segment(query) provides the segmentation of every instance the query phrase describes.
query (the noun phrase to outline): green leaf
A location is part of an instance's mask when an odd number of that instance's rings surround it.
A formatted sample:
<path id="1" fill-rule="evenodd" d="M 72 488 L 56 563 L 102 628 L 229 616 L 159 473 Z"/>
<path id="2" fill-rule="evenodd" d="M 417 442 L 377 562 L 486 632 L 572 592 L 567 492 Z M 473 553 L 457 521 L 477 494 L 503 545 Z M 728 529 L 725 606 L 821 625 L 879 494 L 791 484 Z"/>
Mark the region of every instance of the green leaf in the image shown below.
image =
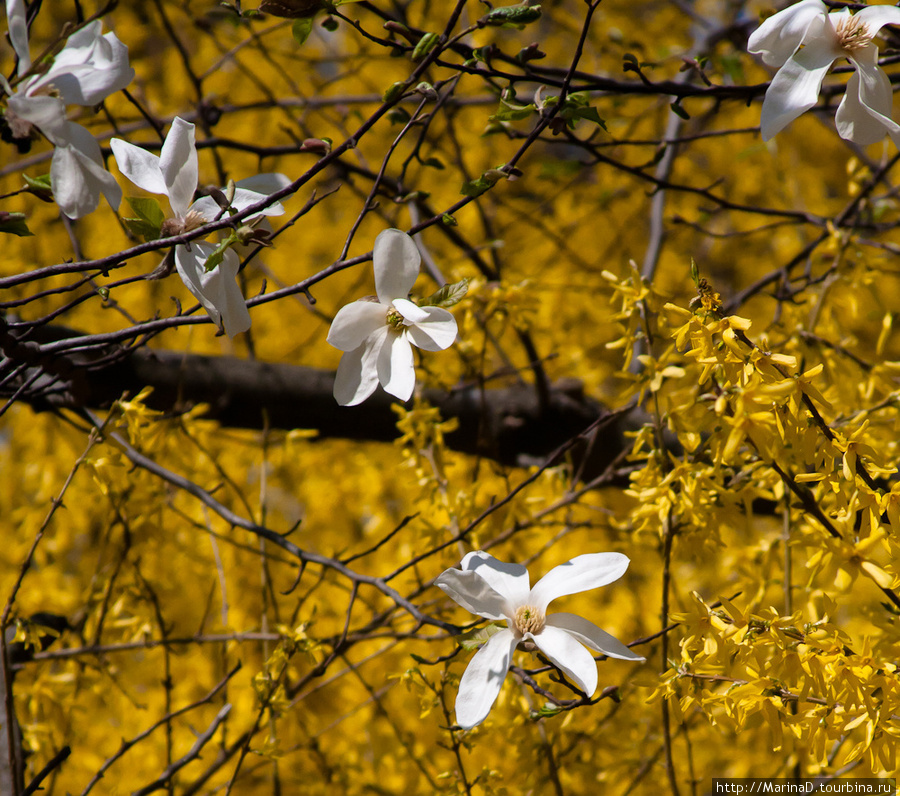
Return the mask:
<path id="1" fill-rule="evenodd" d="M 420 302 L 420 306 L 436 306 L 446 308 L 452 307 L 464 298 L 468 290 L 469 281 L 468 277 L 456 282 L 457 283 L 445 285 L 440 288 L 426 300 Z"/>
<path id="2" fill-rule="evenodd" d="M 468 651 L 473 650 L 489 640 L 489 638 L 506 627 L 496 624 L 490 624 L 485 627 L 472 630 L 456 636 L 457 643 L 462 647 Z"/>
<path id="3" fill-rule="evenodd" d="M 123 221 L 131 232 L 147 241 L 157 240 L 160 236 L 160 229 L 166 217 L 158 201 L 153 198 L 129 197 L 126 200 L 136 215 L 136 218 L 123 218 Z"/>
<path id="4" fill-rule="evenodd" d="M 0 212 L 0 233 L 12 234 L 19 236 L 33 236 L 33 234 L 28 228 L 25 222 L 26 217 L 24 213 L 16 212 L 5 212 Z"/>
<path id="5" fill-rule="evenodd" d="M 411 57 L 414 62 L 420 61 L 438 44 L 439 38 L 438 34 L 433 32 L 429 32 L 424 34 L 415 47 Z"/>
<path id="6" fill-rule="evenodd" d="M 204 264 L 205 271 L 209 272 L 216 268 L 224 259 L 224 254 L 235 240 L 234 236 L 230 235 L 229 237 L 217 244 L 216 248 L 209 255 Z"/>
<path id="7" fill-rule="evenodd" d="M 446 213 L 444 213 L 441 218 L 442 223 L 447 226 L 456 226 L 459 224 L 453 215 Z"/>
<path id="8" fill-rule="evenodd" d="M 518 106 L 512 105 L 502 99 L 496 113 L 489 118 L 489 122 L 501 122 L 516 121 L 528 118 L 538 110 L 534 103 L 523 106 Z"/>
<path id="9" fill-rule="evenodd" d="M 483 18 L 487 25 L 511 28 L 522 29 L 527 25 L 540 19 L 542 11 L 540 5 L 524 4 L 495 8 Z"/>
<path id="10" fill-rule="evenodd" d="M 476 197 L 481 195 L 487 191 L 503 177 L 507 175 L 497 169 L 490 169 L 477 179 L 465 182 L 461 189 L 461 193 L 465 196 Z"/>
<path id="11" fill-rule="evenodd" d="M 23 174 L 23 178 L 26 184 L 28 191 L 44 201 L 50 202 L 53 201 L 53 195 L 50 174 L 49 173 L 33 178 L 29 177 L 27 174 Z"/>
<path id="12" fill-rule="evenodd" d="M 292 33 L 293 37 L 298 44 L 302 46 L 308 38 L 313 28 L 313 17 L 297 18 L 292 24 Z"/>

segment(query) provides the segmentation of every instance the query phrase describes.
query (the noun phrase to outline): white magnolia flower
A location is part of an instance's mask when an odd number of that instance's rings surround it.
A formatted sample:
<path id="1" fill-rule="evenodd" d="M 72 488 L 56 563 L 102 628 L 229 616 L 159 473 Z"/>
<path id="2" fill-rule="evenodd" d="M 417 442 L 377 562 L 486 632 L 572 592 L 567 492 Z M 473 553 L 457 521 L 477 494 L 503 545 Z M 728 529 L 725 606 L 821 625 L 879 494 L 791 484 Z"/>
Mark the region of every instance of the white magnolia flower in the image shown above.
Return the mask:
<path id="1" fill-rule="evenodd" d="M 329 343 L 344 352 L 337 371 L 334 386 L 334 396 L 339 404 L 349 406 L 359 404 L 374 392 L 379 381 L 386 392 L 404 401 L 410 399 L 415 385 L 415 375 L 412 345 L 427 351 L 444 350 L 453 344 L 457 334 L 457 322 L 447 310 L 434 306 L 419 307 L 407 298 L 419 272 L 421 257 L 411 236 L 395 229 L 388 229 L 379 234 L 374 244 L 373 259 L 377 300 L 358 300 L 342 308 L 334 319 L 327 337 Z"/>
<path id="2" fill-rule="evenodd" d="M 199 166 L 195 140 L 195 126 L 176 116 L 158 157 L 121 139 L 112 139 L 110 143 L 120 171 L 137 186 L 149 192 L 167 196 L 173 215 L 163 223 L 161 234 L 165 237 L 186 233 L 214 220 L 222 214 L 222 210 L 211 197 L 205 196 L 191 203 L 199 179 Z M 208 272 L 205 267 L 206 260 L 216 248 L 214 244 L 196 240 L 187 245 L 177 245 L 174 252 L 176 269 L 187 287 L 205 309 L 212 320 L 231 336 L 247 330 L 251 322 L 244 298 L 236 281 L 241 260 L 229 247 L 224 253 L 224 260 Z M 265 194 L 237 187 L 230 206 L 239 211 L 265 198 Z M 257 215 L 280 215 L 285 211 L 280 203 L 273 203 Z"/>
<path id="3" fill-rule="evenodd" d="M 473 656 L 460 682 L 456 703 L 457 723 L 464 728 L 474 727 L 485 719 L 498 695 L 510 664 L 513 651 L 521 642 L 531 642 L 590 698 L 596 690 L 598 677 L 595 659 L 582 645 L 610 657 L 635 661 L 645 660 L 587 619 L 571 613 L 546 614 L 547 605 L 556 598 L 606 585 L 620 578 L 628 568 L 629 558 L 616 552 L 580 555 L 553 569 L 531 588 L 527 570 L 524 566 L 499 561 L 483 551 L 475 551 L 463 557 L 461 569 L 449 568 L 436 579 L 435 584 L 464 608 L 487 619 L 506 621 L 507 627 L 494 634 Z"/>
<path id="4" fill-rule="evenodd" d="M 94 106 L 130 83 L 135 71 L 129 66 L 127 48 L 113 33 L 101 34 L 102 23 L 97 19 L 72 35 L 47 68 L 28 75 L 32 66 L 28 45 L 24 0 L 6 0 L 10 40 L 19 59 L 17 73 L 21 77 L 14 91 L 1 75 L 0 86 L 9 97 L 4 116 L 14 138 L 28 138 L 34 126 L 55 146 L 51 167 L 51 184 L 55 198 L 63 213 L 72 218 L 77 218 L 96 210 L 101 192 L 114 208 L 121 202 L 121 190 L 113 177 L 104 168 L 100 148 L 93 136 L 82 126 L 66 119 L 66 104 Z"/>
<path id="5" fill-rule="evenodd" d="M 835 60 L 846 57 L 855 68 L 834 118 L 840 136 L 861 146 L 876 143 L 887 134 L 900 147 L 900 127 L 892 119 L 892 89 L 888 77 L 878 66 L 878 48 L 871 42 L 885 24 L 900 24 L 900 8 L 883 5 L 867 7 L 852 15 L 849 9 L 830 12 L 821 0 L 803 0 L 766 19 L 749 38 L 748 51 L 761 54 L 765 63 L 779 69 L 766 93 L 761 112 L 761 130 L 763 139 L 768 140 L 801 114 L 816 104 L 824 77 Z"/>

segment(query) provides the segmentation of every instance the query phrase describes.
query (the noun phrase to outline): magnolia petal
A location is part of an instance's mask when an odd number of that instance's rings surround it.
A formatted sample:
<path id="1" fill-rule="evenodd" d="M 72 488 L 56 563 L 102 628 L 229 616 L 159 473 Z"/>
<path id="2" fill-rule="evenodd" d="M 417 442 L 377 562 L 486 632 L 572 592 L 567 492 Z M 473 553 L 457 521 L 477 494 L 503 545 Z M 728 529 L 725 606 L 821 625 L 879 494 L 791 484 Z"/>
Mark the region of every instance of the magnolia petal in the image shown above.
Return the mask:
<path id="1" fill-rule="evenodd" d="M 822 82 L 832 62 L 825 52 L 825 46 L 817 46 L 818 42 L 806 47 L 794 57 L 787 61 L 775 76 L 766 93 L 761 112 L 761 129 L 763 141 L 768 141 L 792 121 L 816 104 Z M 813 63 L 826 62 L 814 68 L 809 68 L 806 64 L 810 62 L 809 56 L 801 61 L 800 56 L 806 54 L 808 50 L 813 50 Z"/>
<path id="2" fill-rule="evenodd" d="M 373 393 L 378 383 L 376 364 L 377 354 L 383 344 L 388 328 L 384 327 L 370 337 L 363 345 L 352 351 L 343 354 L 335 377 L 333 392 L 336 401 L 343 406 L 351 406 L 359 404 Z"/>
<path id="3" fill-rule="evenodd" d="M 24 0 L 6 0 L 6 9 L 8 21 L 8 32 L 11 44 L 18 58 L 17 74 L 22 75 L 32 66 L 29 50 L 26 11 Z"/>
<path id="4" fill-rule="evenodd" d="M 828 8 L 819 0 L 803 0 L 767 18 L 748 38 L 748 52 L 760 54 L 767 65 L 780 68 L 797 50 L 806 38 L 818 35 L 824 28 Z"/>
<path id="5" fill-rule="evenodd" d="M 485 580 L 473 571 L 465 571 L 450 567 L 435 579 L 435 584 L 458 604 L 470 612 L 491 620 L 504 620 L 513 613 L 505 597 L 499 593 Z"/>
<path id="6" fill-rule="evenodd" d="M 179 217 L 183 217 L 188 211 L 199 177 L 198 158 L 195 143 L 195 126 L 179 117 L 175 117 L 161 150 L 159 165 L 166 187 L 164 193 L 168 196 L 173 212 Z"/>
<path id="7" fill-rule="evenodd" d="M 846 90 L 835 117 L 835 123 L 841 137 L 864 147 L 882 140 L 885 134 L 889 134 L 894 142 L 900 147 L 900 127 L 891 118 L 893 102 L 892 88 L 888 76 L 877 66 L 878 50 L 874 45 L 870 45 L 855 53 L 852 60 L 856 69 L 847 85 Z"/>
<path id="8" fill-rule="evenodd" d="M 175 247 L 176 269 L 187 287 L 202 305 L 214 322 L 222 327 L 230 337 L 247 330 L 251 322 L 243 295 L 235 280 L 239 266 L 239 260 L 233 252 L 226 251 L 222 262 L 210 271 L 206 271 L 205 262 L 215 249 L 215 244 L 194 241 L 188 246 L 180 245 Z"/>
<path id="9" fill-rule="evenodd" d="M 457 722 L 460 726 L 467 729 L 478 725 L 486 718 L 498 695 L 506 676 L 517 641 L 510 630 L 504 629 L 495 634 L 478 650 L 469 663 L 460 681 L 455 707 Z"/>
<path id="10" fill-rule="evenodd" d="M 292 181 L 285 174 L 277 173 L 262 173 L 236 181 L 236 187 L 240 189 L 244 189 L 252 192 L 269 195 L 291 184 Z"/>
<path id="11" fill-rule="evenodd" d="M 421 259 L 418 249 L 410 236 L 396 229 L 387 229 L 380 233 L 374 243 L 373 258 L 376 292 L 379 299 L 383 304 L 389 305 L 394 299 L 407 297 L 418 275 Z"/>
<path id="12" fill-rule="evenodd" d="M 376 361 L 378 377 L 384 391 L 406 402 L 411 396 L 415 385 L 415 373 L 412 348 L 405 336 L 389 329 L 385 343 L 381 348 Z"/>
<path id="13" fill-rule="evenodd" d="M 50 96 L 30 96 L 18 92 L 8 99 L 8 108 L 13 114 L 39 128 L 53 144 L 65 143 L 66 127 L 67 123 L 65 106 L 61 98 Z"/>
<path id="14" fill-rule="evenodd" d="M 865 7 L 856 13 L 855 17 L 859 22 L 864 24 L 869 34 L 874 36 L 885 25 L 891 24 L 900 25 L 900 8 L 888 5 L 875 5 Z"/>
<path id="15" fill-rule="evenodd" d="M 232 201 L 232 207 L 239 211 L 243 210 L 249 206 L 254 205 L 267 198 L 268 194 L 255 192 L 244 188 L 236 188 L 234 197 Z M 259 216 L 272 216 L 281 215 L 285 212 L 283 206 L 278 201 L 258 211 L 247 218 L 248 220 Z"/>
<path id="16" fill-rule="evenodd" d="M 97 105 L 113 93 L 126 87 L 132 80 L 135 73 L 129 64 L 127 47 L 112 33 L 100 36 L 102 23 L 97 20 L 71 36 L 65 47 L 56 57 L 44 81 L 51 82 L 67 103 L 88 106 Z"/>
<path id="17" fill-rule="evenodd" d="M 514 613 L 516 608 L 526 603 L 529 593 L 530 580 L 526 567 L 513 563 L 502 562 L 485 552 L 480 550 L 471 552 L 462 559 L 461 566 L 463 570 L 474 572 L 490 585 L 493 590 L 505 598 L 508 604 L 507 615 L 511 617 Z"/>
<path id="18" fill-rule="evenodd" d="M 528 603 L 543 611 L 551 601 L 559 597 L 604 586 L 620 578 L 628 568 L 629 558 L 622 553 L 595 553 L 580 555 L 552 569 L 534 585 L 528 597 Z"/>
<path id="19" fill-rule="evenodd" d="M 386 308 L 381 304 L 364 300 L 360 300 L 342 307 L 336 315 L 328 332 L 327 342 L 342 351 L 353 351 L 363 344 L 370 335 L 386 325 Z"/>
<path id="20" fill-rule="evenodd" d="M 428 315 L 424 308 L 421 308 L 410 300 L 403 298 L 395 298 L 391 303 L 396 310 L 400 313 L 407 325 L 411 325 L 427 319 Z"/>
<path id="21" fill-rule="evenodd" d="M 73 122 L 68 122 L 67 145 L 56 147 L 51 164 L 51 183 L 55 200 L 64 214 L 72 219 L 82 217 L 96 209 L 102 192 L 113 208 L 118 208 L 123 193 L 112 175 L 105 170 L 99 145 L 87 129 Z"/>
<path id="22" fill-rule="evenodd" d="M 411 342 L 422 350 L 431 351 L 445 350 L 455 342 L 458 330 L 457 323 L 455 319 L 446 309 L 430 306 L 421 308 L 426 314 L 426 318 L 407 328 L 406 332 Z"/>
<path id="23" fill-rule="evenodd" d="M 644 661 L 645 658 L 633 652 L 614 637 L 588 620 L 574 614 L 561 612 L 551 614 L 546 617 L 545 626 L 552 626 L 563 630 L 567 632 L 582 644 L 611 658 L 638 661 Z"/>
<path id="24" fill-rule="evenodd" d="M 574 682 L 577 687 L 590 697 L 595 693 L 598 681 L 597 663 L 592 656 L 576 638 L 565 630 L 546 624 L 543 630 L 534 635 L 526 634 L 550 660 Z"/>
<path id="25" fill-rule="evenodd" d="M 167 195 L 167 187 L 160 168 L 160 158 L 149 152 L 121 139 L 111 138 L 110 145 L 120 172 L 129 180 L 140 188 L 150 193 Z"/>

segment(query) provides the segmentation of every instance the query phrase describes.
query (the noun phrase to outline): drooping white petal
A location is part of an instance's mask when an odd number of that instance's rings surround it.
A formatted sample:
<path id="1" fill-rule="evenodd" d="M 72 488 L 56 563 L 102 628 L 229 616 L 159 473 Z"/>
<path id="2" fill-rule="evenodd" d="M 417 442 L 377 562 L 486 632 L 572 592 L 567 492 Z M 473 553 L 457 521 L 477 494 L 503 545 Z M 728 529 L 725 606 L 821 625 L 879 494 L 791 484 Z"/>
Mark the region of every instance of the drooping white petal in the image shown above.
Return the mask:
<path id="1" fill-rule="evenodd" d="M 328 332 L 327 342 L 342 351 L 353 351 L 363 344 L 367 337 L 386 325 L 386 309 L 383 304 L 361 300 L 344 306 L 336 315 Z"/>
<path id="2" fill-rule="evenodd" d="M 230 250 L 226 251 L 223 261 L 215 268 L 207 272 L 204 267 L 207 259 L 216 247 L 212 244 L 194 240 L 189 247 L 181 245 L 175 247 L 176 269 L 187 287 L 203 306 L 213 321 L 224 328 L 226 334 L 231 337 L 248 329 L 251 321 L 243 295 L 236 281 L 236 276 L 240 265 L 238 257 Z"/>
<path id="3" fill-rule="evenodd" d="M 73 122 L 68 122 L 67 143 L 56 147 L 51 164 L 51 183 L 55 200 L 64 214 L 71 218 L 81 218 L 96 209 L 102 192 L 113 208 L 117 208 L 121 200 L 122 192 L 112 175 L 105 170 L 99 145 L 87 129 Z"/>
<path id="4" fill-rule="evenodd" d="M 198 157 L 195 145 L 195 126 L 179 117 L 175 117 L 161 150 L 159 165 L 166 187 L 166 191 L 173 211 L 177 216 L 182 217 L 186 214 L 198 183 L 199 175 Z"/>
<path id="5" fill-rule="evenodd" d="M 889 78 L 877 65 L 878 51 L 874 44 L 855 52 L 852 61 L 856 69 L 847 85 L 846 90 L 835 117 L 835 123 L 841 137 L 862 146 L 866 146 L 882 140 L 885 134 L 889 134 L 894 142 L 900 147 L 900 127 L 892 119 L 893 94 Z"/>
<path id="6" fill-rule="evenodd" d="M 900 8 L 889 5 L 872 5 L 864 8 L 857 12 L 855 16 L 859 23 L 864 24 L 869 34 L 873 36 L 877 34 L 884 25 L 891 24 L 900 25 Z"/>
<path id="7" fill-rule="evenodd" d="M 806 38 L 812 38 L 820 34 L 824 26 L 828 8 L 819 0 L 803 0 L 767 18 L 748 38 L 748 52 L 760 54 L 767 65 L 780 68 L 794 54 Z"/>
<path id="8" fill-rule="evenodd" d="M 461 569 L 475 572 L 499 594 L 506 599 L 510 609 L 508 616 L 512 616 L 516 608 L 526 603 L 529 593 L 530 581 L 527 569 L 522 565 L 500 561 L 486 552 L 478 550 L 469 553 L 462 559 Z"/>
<path id="9" fill-rule="evenodd" d="M 491 620 L 501 620 L 513 615 L 515 607 L 509 605 L 505 597 L 494 589 L 490 584 L 474 571 L 464 571 L 454 568 L 446 570 L 435 579 L 435 584 L 456 602 L 470 612 Z"/>
<path id="10" fill-rule="evenodd" d="M 259 193 L 243 188 L 236 188 L 233 200 L 232 205 L 236 210 L 240 211 L 265 199 L 268 194 Z M 260 216 L 274 216 L 284 214 L 284 207 L 278 201 L 267 207 L 248 217 L 250 219 Z"/>
<path id="11" fill-rule="evenodd" d="M 47 137 L 54 144 L 65 139 L 66 131 L 66 115 L 65 106 L 61 98 L 50 96 L 29 96 L 21 92 L 18 92 L 8 99 L 8 109 L 16 116 L 39 128 Z"/>
<path id="12" fill-rule="evenodd" d="M 406 333 L 412 343 L 422 350 L 431 351 L 445 350 L 455 342 L 458 330 L 457 323 L 454 317 L 444 308 L 430 306 L 421 308 L 426 315 L 425 319 L 417 322 L 406 329 Z"/>
<path id="13" fill-rule="evenodd" d="M 31 59 L 29 50 L 26 12 L 24 0 L 6 0 L 6 9 L 8 21 L 8 30 L 10 41 L 19 60 L 17 70 L 18 76 L 23 74 L 31 67 Z"/>
<path id="14" fill-rule="evenodd" d="M 775 76 L 766 93 L 761 112 L 761 129 L 763 141 L 767 141 L 800 115 L 816 104 L 823 79 L 834 59 L 829 45 L 817 40 L 806 47 L 785 63 Z"/>
<path id="15" fill-rule="evenodd" d="M 534 585 L 528 597 L 528 603 L 543 611 L 551 601 L 559 597 L 597 588 L 609 584 L 622 576 L 629 565 L 628 557 L 620 553 L 596 553 L 577 556 L 569 561 L 552 569 Z"/>
<path id="16" fill-rule="evenodd" d="M 411 397 L 415 384 L 415 373 L 412 349 L 405 336 L 385 327 L 388 331 L 387 338 L 378 355 L 377 362 L 378 379 L 385 391 L 403 401 L 407 400 Z"/>
<path id="17" fill-rule="evenodd" d="M 394 299 L 407 297 L 418 275 L 421 259 L 418 249 L 410 236 L 396 229 L 388 229 L 381 232 L 376 238 L 373 249 L 373 258 L 376 292 L 379 299 L 383 304 L 390 304 Z"/>
<path id="18" fill-rule="evenodd" d="M 591 654 L 576 639 L 565 630 L 546 624 L 542 631 L 534 635 L 526 634 L 526 638 L 530 637 L 542 652 L 573 681 L 575 685 L 590 697 L 596 690 L 598 679 L 597 666 Z"/>
<path id="19" fill-rule="evenodd" d="M 559 628 L 567 632 L 582 644 L 609 657 L 642 662 L 645 658 L 633 652 L 614 637 L 588 620 L 574 614 L 562 612 L 547 615 L 544 625 Z"/>
<path id="20" fill-rule="evenodd" d="M 111 138 L 110 145 L 120 172 L 135 185 L 150 193 L 167 195 L 167 187 L 160 168 L 160 159 L 151 153 L 121 139 Z"/>
<path id="21" fill-rule="evenodd" d="M 457 723 L 467 729 L 480 724 L 487 716 L 497 697 L 508 670 L 517 641 L 510 630 L 504 629 L 495 634 L 478 650 L 469 663 L 461 679 L 455 705 Z"/>
<path id="22" fill-rule="evenodd" d="M 333 394 L 339 405 L 352 406 L 359 404 L 373 393 L 378 383 L 376 363 L 376 359 L 387 333 L 386 326 L 369 337 L 365 343 L 356 349 L 343 354 L 336 373 Z"/>

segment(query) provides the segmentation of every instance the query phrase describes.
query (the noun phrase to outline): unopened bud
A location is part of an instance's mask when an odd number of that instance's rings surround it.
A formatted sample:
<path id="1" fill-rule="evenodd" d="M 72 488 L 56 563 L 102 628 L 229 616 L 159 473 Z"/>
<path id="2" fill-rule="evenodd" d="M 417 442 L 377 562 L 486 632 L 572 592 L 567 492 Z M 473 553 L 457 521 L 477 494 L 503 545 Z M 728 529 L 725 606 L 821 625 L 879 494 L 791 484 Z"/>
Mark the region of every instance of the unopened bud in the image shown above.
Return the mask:
<path id="1" fill-rule="evenodd" d="M 329 154 L 331 151 L 331 146 L 330 142 L 321 139 L 311 138 L 307 138 L 302 143 L 300 150 L 302 152 L 310 152 L 324 156 Z"/>

